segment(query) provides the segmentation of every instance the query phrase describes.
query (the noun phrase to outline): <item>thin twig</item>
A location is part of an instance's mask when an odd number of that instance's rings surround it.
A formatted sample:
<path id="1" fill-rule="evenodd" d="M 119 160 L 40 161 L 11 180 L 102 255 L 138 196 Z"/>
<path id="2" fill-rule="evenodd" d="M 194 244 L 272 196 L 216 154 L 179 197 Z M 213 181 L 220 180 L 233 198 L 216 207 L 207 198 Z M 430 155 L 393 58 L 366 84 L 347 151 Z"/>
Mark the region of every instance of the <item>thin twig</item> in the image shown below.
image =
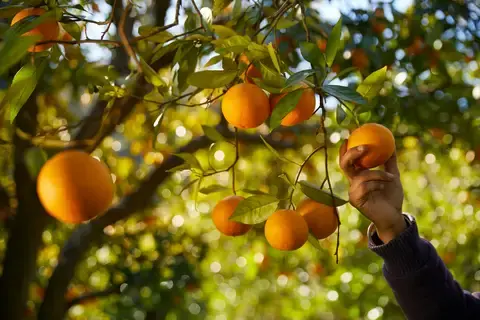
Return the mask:
<path id="1" fill-rule="evenodd" d="M 37 43 L 37 45 L 53 43 L 68 45 L 74 45 L 78 44 L 79 45 L 85 43 L 94 43 L 106 45 L 111 45 L 115 47 L 120 47 L 122 44 L 118 41 L 112 40 L 92 39 L 85 39 L 81 40 L 53 40 L 41 41 Z"/>
<path id="2" fill-rule="evenodd" d="M 323 145 L 321 146 L 319 146 L 312 151 L 306 158 L 300 166 L 300 167 L 297 173 L 289 199 L 290 203 L 290 207 L 293 207 L 293 197 L 296 185 L 297 185 L 299 178 L 304 167 L 313 155 L 317 152 L 326 147 Z"/>
<path id="3" fill-rule="evenodd" d="M 203 27 L 201 28 L 205 31 L 207 30 L 203 22 L 204 20 L 202 15 L 195 1 L 196 0 L 191 0 L 193 6 L 199 17 L 201 26 Z"/>
<path id="4" fill-rule="evenodd" d="M 119 24 L 119 30 L 118 30 L 121 41 L 128 55 L 136 62 L 138 70 L 142 73 L 143 69 L 137 56 L 130 44 L 128 40 L 127 36 L 125 32 L 125 25 L 126 19 L 131 10 L 133 6 L 134 5 L 130 2 L 129 1 L 121 17 Z"/>
<path id="5" fill-rule="evenodd" d="M 102 32 L 101 39 L 102 40 L 103 40 L 105 36 L 108 32 L 113 21 L 113 17 L 114 18 L 117 1 L 118 0 L 114 0 L 112 7 L 112 11 L 108 20 L 107 19 L 108 23 L 106 29 Z"/>
<path id="6" fill-rule="evenodd" d="M 236 195 L 235 180 L 235 164 L 238 162 L 239 158 L 239 143 L 238 134 L 238 130 L 239 129 L 235 128 L 235 148 L 236 150 L 235 155 L 235 159 L 234 164 L 233 164 L 231 169 L 232 171 L 232 188 L 234 195 Z"/>

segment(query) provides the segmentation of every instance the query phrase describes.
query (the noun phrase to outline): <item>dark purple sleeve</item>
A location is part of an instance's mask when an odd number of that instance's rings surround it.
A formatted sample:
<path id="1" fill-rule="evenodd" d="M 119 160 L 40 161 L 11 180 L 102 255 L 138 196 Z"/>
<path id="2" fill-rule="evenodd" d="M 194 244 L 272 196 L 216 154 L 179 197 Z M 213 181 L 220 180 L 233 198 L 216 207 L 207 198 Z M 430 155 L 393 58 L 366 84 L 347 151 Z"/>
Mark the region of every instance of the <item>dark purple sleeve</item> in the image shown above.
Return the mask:
<path id="1" fill-rule="evenodd" d="M 375 233 L 369 238 L 369 248 L 384 259 L 383 273 L 406 317 L 410 320 L 474 319 L 480 319 L 480 299 L 462 289 L 448 270 L 432 245 L 426 240 L 420 238 L 416 222 L 411 222 L 406 230 L 397 238 L 384 245 Z"/>

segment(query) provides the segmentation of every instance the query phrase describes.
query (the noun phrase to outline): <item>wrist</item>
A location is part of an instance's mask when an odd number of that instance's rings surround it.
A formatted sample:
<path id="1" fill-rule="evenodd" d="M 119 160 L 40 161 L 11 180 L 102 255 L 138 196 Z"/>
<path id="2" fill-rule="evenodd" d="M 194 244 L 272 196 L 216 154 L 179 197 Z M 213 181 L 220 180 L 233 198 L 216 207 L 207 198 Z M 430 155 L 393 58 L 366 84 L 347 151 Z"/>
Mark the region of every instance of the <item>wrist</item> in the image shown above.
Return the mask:
<path id="1" fill-rule="evenodd" d="M 378 224 L 374 223 L 377 234 L 381 241 L 386 244 L 396 238 L 405 231 L 408 225 L 403 215 L 401 213 L 396 220 L 388 224 Z"/>

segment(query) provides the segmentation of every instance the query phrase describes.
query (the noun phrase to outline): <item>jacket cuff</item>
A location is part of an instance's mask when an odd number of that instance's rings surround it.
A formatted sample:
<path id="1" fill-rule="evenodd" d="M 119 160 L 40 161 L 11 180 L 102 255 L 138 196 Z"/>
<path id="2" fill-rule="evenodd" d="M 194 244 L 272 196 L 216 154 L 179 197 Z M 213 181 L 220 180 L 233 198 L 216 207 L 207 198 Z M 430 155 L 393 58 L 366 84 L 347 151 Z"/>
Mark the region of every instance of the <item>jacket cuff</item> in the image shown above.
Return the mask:
<path id="1" fill-rule="evenodd" d="M 410 225 L 398 237 L 385 244 L 380 240 L 376 232 L 377 231 L 369 232 L 369 248 L 384 260 L 386 271 L 390 274 L 397 277 L 401 277 L 418 270 L 428 261 L 430 247 L 425 240 L 421 239 L 418 232 L 418 228 L 415 220 L 412 216 L 405 215 L 408 224 Z"/>

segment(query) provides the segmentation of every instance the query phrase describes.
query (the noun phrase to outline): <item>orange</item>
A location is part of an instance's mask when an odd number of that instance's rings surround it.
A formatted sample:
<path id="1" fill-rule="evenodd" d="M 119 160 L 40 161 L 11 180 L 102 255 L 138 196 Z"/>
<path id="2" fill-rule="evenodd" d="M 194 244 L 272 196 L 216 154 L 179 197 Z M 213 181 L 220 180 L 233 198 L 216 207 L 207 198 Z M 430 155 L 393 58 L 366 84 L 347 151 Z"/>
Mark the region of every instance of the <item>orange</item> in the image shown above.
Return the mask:
<path id="1" fill-rule="evenodd" d="M 47 161 L 42 168 L 38 176 L 37 187 L 37 193 L 42 204 L 48 213 L 60 221 L 68 223 L 79 223 L 91 219 L 107 210 L 113 200 L 114 192 L 114 185 L 109 171 L 106 165 L 90 156 L 88 153 L 82 151 L 68 150 L 59 153 Z"/>
<path id="2" fill-rule="evenodd" d="M 281 35 L 275 39 L 275 42 L 274 47 L 286 54 L 290 53 L 294 50 L 295 46 L 294 41 L 289 35 Z"/>
<path id="3" fill-rule="evenodd" d="M 357 68 L 361 70 L 367 68 L 370 64 L 369 58 L 364 49 L 360 48 L 356 48 L 352 50 L 352 65 Z"/>
<path id="4" fill-rule="evenodd" d="M 335 212 L 334 208 L 315 201 L 306 197 L 297 207 L 297 211 L 306 221 L 310 231 L 317 239 L 324 239 L 334 233 L 338 226 L 338 221 Z"/>
<path id="5" fill-rule="evenodd" d="M 379 124 L 373 123 L 367 123 L 352 132 L 348 140 L 347 149 L 350 149 L 362 145 L 367 145 L 367 151 L 365 155 L 357 161 L 356 165 L 365 168 L 373 168 L 383 164 L 392 156 L 395 150 L 395 140 L 391 131 L 387 128 Z"/>
<path id="6" fill-rule="evenodd" d="M 57 40 L 59 35 L 60 28 L 58 22 L 53 18 L 49 18 L 39 25 L 31 30 L 23 34 L 23 36 L 32 36 L 39 35 L 42 37 L 40 41 L 44 41 Z M 21 20 L 27 17 L 36 16 L 40 16 L 46 13 L 46 10 L 39 8 L 28 8 L 20 11 L 14 16 L 11 22 L 12 26 Z M 47 43 L 49 44 L 34 45 L 27 50 L 30 52 L 41 52 L 46 50 L 52 47 L 55 43 Z"/>
<path id="7" fill-rule="evenodd" d="M 318 39 L 317 42 L 317 46 L 320 50 L 321 52 L 325 52 L 326 50 L 327 45 L 327 41 L 324 39 Z"/>
<path id="8" fill-rule="evenodd" d="M 304 245 L 308 238 L 308 225 L 304 218 L 298 213 L 292 210 L 278 210 L 267 219 L 265 226 L 265 236 L 270 245 L 274 248 L 279 250 L 288 251 L 296 250 Z"/>
<path id="9" fill-rule="evenodd" d="M 286 126 L 292 126 L 307 120 L 312 116 L 315 109 L 315 95 L 313 90 L 309 88 L 305 88 L 303 92 L 298 103 L 295 108 L 282 119 L 281 125 Z M 285 93 L 283 94 L 272 94 L 270 97 L 270 107 L 272 111 L 280 100 L 287 94 Z"/>
<path id="10" fill-rule="evenodd" d="M 253 84 L 255 84 L 253 78 L 262 78 L 262 74 L 261 73 L 252 63 L 250 66 L 250 61 L 246 55 L 241 55 L 239 58 L 240 62 L 242 62 L 248 66 L 249 66 L 246 71 L 246 72 L 241 75 L 241 78 L 246 82 Z"/>
<path id="11" fill-rule="evenodd" d="M 222 200 L 217 203 L 212 212 L 212 219 L 214 224 L 219 231 L 225 235 L 230 236 L 238 236 L 242 235 L 246 233 L 250 230 L 252 226 L 238 222 L 230 220 L 229 219 L 235 210 L 238 205 L 244 198 L 240 196 L 228 196 Z"/>
<path id="12" fill-rule="evenodd" d="M 238 128 L 256 128 L 268 118 L 270 113 L 270 107 L 268 98 L 264 91 L 259 87 L 253 84 L 247 83 L 240 84 L 237 84 L 230 88 L 223 97 L 222 106 L 222 112 L 225 118 L 229 123 Z"/>

